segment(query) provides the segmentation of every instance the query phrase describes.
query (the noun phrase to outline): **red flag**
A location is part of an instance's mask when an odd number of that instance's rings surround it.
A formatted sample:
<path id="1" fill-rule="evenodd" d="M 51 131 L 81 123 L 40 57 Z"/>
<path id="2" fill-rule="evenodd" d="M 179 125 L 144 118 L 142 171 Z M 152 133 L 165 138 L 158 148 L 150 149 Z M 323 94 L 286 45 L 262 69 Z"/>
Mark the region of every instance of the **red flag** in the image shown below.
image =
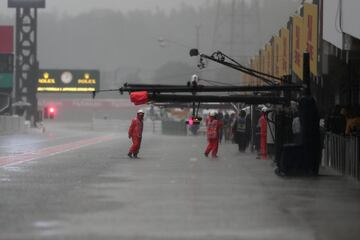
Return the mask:
<path id="1" fill-rule="evenodd" d="M 130 94 L 130 98 L 131 102 L 132 102 L 136 105 L 146 104 L 148 101 L 148 92 L 146 91 L 140 91 L 138 92 L 131 92 Z"/>

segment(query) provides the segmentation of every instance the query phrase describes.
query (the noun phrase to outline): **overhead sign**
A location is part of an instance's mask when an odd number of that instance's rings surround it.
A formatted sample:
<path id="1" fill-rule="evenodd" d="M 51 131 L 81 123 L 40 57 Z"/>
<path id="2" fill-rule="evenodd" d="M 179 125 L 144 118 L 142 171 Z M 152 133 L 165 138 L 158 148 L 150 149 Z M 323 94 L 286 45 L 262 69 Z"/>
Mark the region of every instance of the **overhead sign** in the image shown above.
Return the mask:
<path id="1" fill-rule="evenodd" d="M 38 92 L 71 92 L 75 93 L 84 92 L 90 92 L 98 90 L 100 85 L 100 75 L 99 71 L 95 70 L 71 70 L 65 69 L 61 70 L 47 69 L 45 70 L 41 70 L 38 72 L 37 81 L 38 86 L 37 89 Z"/>
<path id="2" fill-rule="evenodd" d="M 8 7 L 11 8 L 23 7 L 24 8 L 28 7 L 33 8 L 45 8 L 45 0 L 8 0 Z"/>

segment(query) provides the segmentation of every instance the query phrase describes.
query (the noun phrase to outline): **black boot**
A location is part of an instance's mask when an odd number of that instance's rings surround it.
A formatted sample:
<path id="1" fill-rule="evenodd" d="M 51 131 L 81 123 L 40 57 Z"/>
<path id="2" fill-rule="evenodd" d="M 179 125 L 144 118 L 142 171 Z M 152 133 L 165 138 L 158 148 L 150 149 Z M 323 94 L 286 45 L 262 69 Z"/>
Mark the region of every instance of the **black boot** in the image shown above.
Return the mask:
<path id="1" fill-rule="evenodd" d="M 133 157 L 131 152 L 130 151 L 127 155 L 131 158 L 133 158 Z M 135 155 L 134 154 L 134 156 L 135 156 Z"/>

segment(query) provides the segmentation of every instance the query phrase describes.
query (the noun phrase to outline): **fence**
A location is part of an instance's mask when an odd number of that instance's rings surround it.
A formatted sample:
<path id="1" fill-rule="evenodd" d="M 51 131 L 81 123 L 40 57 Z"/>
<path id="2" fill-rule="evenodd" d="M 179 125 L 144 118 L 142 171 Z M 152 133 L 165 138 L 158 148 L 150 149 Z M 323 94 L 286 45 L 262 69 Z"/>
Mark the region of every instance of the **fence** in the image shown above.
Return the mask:
<path id="1" fill-rule="evenodd" d="M 326 133 L 324 141 L 324 165 L 332 168 L 344 175 L 352 177 L 360 181 L 360 158 L 359 154 L 360 144 L 360 136 L 351 136 L 347 137 L 330 133 Z"/>

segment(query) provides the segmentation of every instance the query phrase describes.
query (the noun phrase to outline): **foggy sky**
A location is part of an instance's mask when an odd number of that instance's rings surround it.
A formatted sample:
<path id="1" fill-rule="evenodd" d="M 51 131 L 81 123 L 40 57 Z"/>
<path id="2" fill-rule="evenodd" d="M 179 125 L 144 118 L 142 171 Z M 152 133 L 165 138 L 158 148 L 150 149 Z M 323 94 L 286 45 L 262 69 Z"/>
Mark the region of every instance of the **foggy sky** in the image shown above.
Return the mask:
<path id="1" fill-rule="evenodd" d="M 183 3 L 196 7 L 210 0 L 46 0 L 47 11 L 58 12 L 56 13 L 62 14 L 77 15 L 77 14 L 90 11 L 94 9 L 110 9 L 125 12 L 138 9 L 155 11 L 157 7 L 162 10 L 167 11 L 178 8 Z M 7 4 L 8 0 L 0 0 L 0 13 L 9 14 L 14 10 L 7 9 Z"/>

